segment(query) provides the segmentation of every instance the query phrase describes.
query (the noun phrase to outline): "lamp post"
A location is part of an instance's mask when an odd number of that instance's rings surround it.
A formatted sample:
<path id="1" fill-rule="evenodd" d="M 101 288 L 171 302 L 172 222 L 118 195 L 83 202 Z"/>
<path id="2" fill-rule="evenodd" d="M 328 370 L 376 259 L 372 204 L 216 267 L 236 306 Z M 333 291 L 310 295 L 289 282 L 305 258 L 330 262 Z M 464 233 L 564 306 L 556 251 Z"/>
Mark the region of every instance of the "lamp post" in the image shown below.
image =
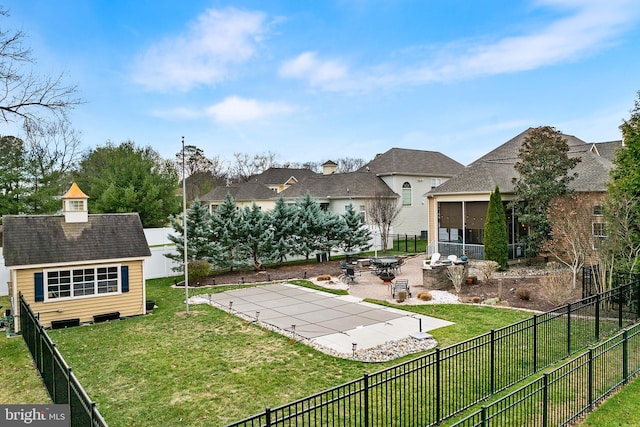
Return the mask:
<path id="1" fill-rule="evenodd" d="M 189 313 L 188 290 L 188 255 L 187 232 L 187 214 L 186 191 L 186 184 L 185 161 L 185 148 L 184 135 L 182 138 L 182 175 L 183 181 L 183 234 L 184 240 L 183 244 L 184 248 L 184 273 L 185 295 L 185 312 L 188 316 Z"/>

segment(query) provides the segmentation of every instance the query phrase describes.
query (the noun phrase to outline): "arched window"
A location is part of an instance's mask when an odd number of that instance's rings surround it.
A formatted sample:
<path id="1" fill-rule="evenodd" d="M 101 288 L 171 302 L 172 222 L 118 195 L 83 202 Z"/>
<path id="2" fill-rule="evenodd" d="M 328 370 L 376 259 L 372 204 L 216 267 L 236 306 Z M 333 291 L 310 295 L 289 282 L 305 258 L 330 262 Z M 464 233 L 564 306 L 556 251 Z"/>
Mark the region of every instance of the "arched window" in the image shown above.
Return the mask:
<path id="1" fill-rule="evenodd" d="M 402 205 L 405 206 L 410 206 L 412 203 L 412 193 L 411 184 L 408 182 L 404 182 L 403 186 L 402 187 Z"/>

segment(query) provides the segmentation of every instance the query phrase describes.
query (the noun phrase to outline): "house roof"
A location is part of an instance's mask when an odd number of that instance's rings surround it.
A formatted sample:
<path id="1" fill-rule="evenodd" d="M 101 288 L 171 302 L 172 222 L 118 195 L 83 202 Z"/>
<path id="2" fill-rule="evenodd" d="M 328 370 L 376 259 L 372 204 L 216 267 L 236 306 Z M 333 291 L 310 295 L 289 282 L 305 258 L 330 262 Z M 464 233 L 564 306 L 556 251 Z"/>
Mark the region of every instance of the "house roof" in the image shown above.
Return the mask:
<path id="1" fill-rule="evenodd" d="M 228 193 L 236 202 L 244 202 L 256 200 L 265 200 L 273 198 L 278 195 L 275 191 L 270 189 L 263 184 L 253 181 L 250 182 L 242 183 L 226 187 L 217 187 L 212 190 L 200 198 L 203 202 L 220 201 L 224 200 Z"/>
<path id="2" fill-rule="evenodd" d="M 266 185 L 282 185 L 287 183 L 292 178 L 298 181 L 308 176 L 318 175 L 317 173 L 305 168 L 269 168 L 260 174 L 253 176 L 248 182 L 257 182 Z"/>
<path id="3" fill-rule="evenodd" d="M 463 193 L 491 193 L 497 185 L 503 194 L 514 193 L 513 178 L 518 176 L 514 167 L 518 159 L 520 149 L 531 128 L 525 131 L 493 150 L 472 163 L 457 175 L 429 192 L 430 195 Z M 621 141 L 617 141 L 601 143 L 587 143 L 572 135 L 563 135 L 569 146 L 569 156 L 582 159 L 573 170 L 578 176 L 570 184 L 570 188 L 580 192 L 605 191 L 609 176 L 609 172 L 613 166 L 612 160 L 616 149 L 621 147 Z"/>
<path id="4" fill-rule="evenodd" d="M 361 171 L 370 171 L 379 175 L 411 175 L 444 177 L 452 177 L 461 171 L 464 167 L 464 165 L 439 152 L 421 150 L 397 148 L 392 148 L 386 152 L 378 155 L 371 161 L 358 170 Z"/>
<path id="5" fill-rule="evenodd" d="M 297 198 L 302 197 L 308 192 L 314 198 L 369 198 L 379 195 L 386 197 L 400 197 L 394 193 L 384 181 L 374 173 L 358 171 L 359 172 L 341 173 L 337 174 L 309 176 L 295 185 L 288 188 L 280 193 L 281 196 L 287 198 Z"/>
<path id="6" fill-rule="evenodd" d="M 147 257 L 151 255 L 138 214 L 133 213 L 111 214 L 88 215 L 88 223 L 66 223 L 64 215 L 43 215 L 39 216 L 11 215 L 3 215 L 3 249 L 6 266 L 19 266 L 66 263 Z"/>

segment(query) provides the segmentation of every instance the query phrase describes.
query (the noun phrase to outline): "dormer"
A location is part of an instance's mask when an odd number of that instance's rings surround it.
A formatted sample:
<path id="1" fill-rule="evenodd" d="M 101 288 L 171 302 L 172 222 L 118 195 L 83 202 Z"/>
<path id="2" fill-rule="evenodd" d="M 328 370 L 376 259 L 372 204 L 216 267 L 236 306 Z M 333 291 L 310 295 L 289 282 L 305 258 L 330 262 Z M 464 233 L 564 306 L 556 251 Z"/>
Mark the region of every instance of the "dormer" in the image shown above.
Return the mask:
<path id="1" fill-rule="evenodd" d="M 322 163 L 323 175 L 328 175 L 333 174 L 336 172 L 338 165 L 334 162 L 330 160 L 326 161 L 323 165 Z"/>
<path id="2" fill-rule="evenodd" d="M 62 196 L 63 206 L 63 213 L 65 217 L 65 222 L 70 223 L 77 223 L 88 222 L 88 208 L 87 203 L 89 196 L 82 192 L 78 185 L 74 182 L 64 196 Z"/>

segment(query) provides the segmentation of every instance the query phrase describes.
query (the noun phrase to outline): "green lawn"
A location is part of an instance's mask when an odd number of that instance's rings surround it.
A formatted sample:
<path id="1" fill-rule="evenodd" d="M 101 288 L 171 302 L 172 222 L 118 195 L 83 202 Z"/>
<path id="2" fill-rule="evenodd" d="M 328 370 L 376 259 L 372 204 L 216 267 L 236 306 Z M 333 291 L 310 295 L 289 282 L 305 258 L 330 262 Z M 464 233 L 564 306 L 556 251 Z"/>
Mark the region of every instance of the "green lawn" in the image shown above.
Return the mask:
<path id="1" fill-rule="evenodd" d="M 625 427 L 640 426 L 640 419 L 638 415 L 640 412 L 640 377 L 636 379 L 610 397 L 600 406 L 593 413 L 589 414 L 583 422 L 579 424 L 582 427 Z"/>
<path id="2" fill-rule="evenodd" d="M 45 404 L 52 403 L 36 369 L 33 364 L 29 351 L 24 341 L 21 336 L 15 336 L 7 339 L 5 332 L 0 332 L 0 390 L 2 390 L 0 397 L 0 402 L 6 404 Z M 0 297 L 0 303 L 3 307 L 3 313 L 5 308 L 10 306 L 8 297 Z"/>
<path id="3" fill-rule="evenodd" d="M 163 426 L 179 425 L 202 426 L 225 424 L 262 411 L 267 406 L 274 407 L 362 376 L 364 372 L 372 373 L 417 356 L 411 355 L 395 361 L 377 364 L 365 364 L 331 357 L 275 333 L 264 331 L 255 325 L 207 306 L 191 306 L 191 315 L 184 317 L 184 291 L 170 288 L 173 279 L 148 280 L 148 299 L 154 299 L 159 307 L 151 315 L 113 322 L 48 332 L 110 425 Z M 452 321 L 454 325 L 431 332 L 442 348 L 529 317 L 529 313 L 488 307 L 459 305 L 420 305 L 403 307 L 411 311 Z M 25 382 L 11 401 L 36 403 L 48 400 L 22 339 L 1 339 L 0 344 L 4 360 L 5 348 L 17 347 L 23 369 L 6 370 L 8 364 L 3 364 L 4 390 L 15 389 L 12 384 Z M 32 382 L 27 384 L 25 379 L 14 379 L 16 375 L 24 375 Z M 195 289 L 194 293 L 211 292 L 207 289 Z M 229 287 L 218 287 L 215 291 L 223 291 Z M 40 393 L 41 398 L 28 393 Z"/>

